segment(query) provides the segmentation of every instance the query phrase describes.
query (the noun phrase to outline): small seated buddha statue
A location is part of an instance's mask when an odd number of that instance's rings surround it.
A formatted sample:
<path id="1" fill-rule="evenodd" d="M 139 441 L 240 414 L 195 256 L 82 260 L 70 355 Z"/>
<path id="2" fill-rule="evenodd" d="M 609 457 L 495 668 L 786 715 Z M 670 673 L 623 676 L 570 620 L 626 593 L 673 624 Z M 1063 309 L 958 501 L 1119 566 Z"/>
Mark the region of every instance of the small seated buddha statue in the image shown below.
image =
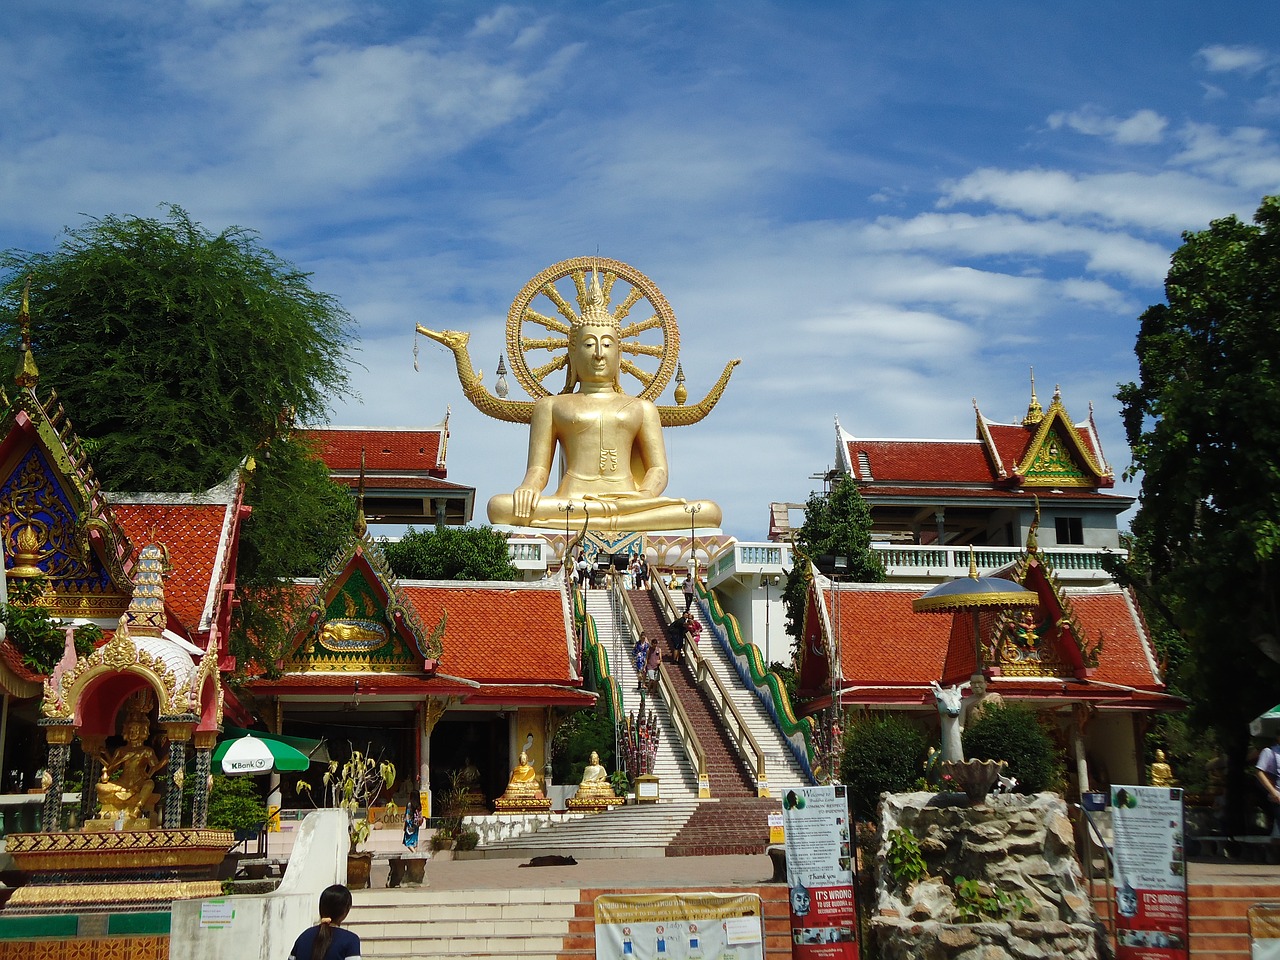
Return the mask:
<path id="1" fill-rule="evenodd" d="M 1177 781 L 1162 749 L 1156 749 L 1154 757 L 1154 761 L 1150 767 L 1149 785 L 1157 787 L 1172 787 L 1177 785 Z"/>
<path id="2" fill-rule="evenodd" d="M 508 785 L 502 796 L 495 801 L 495 810 L 499 813 L 511 813 L 530 812 L 550 809 L 550 800 L 545 797 L 540 787 L 537 772 L 530 763 L 528 753 L 523 750 L 519 757 L 519 763 L 512 771 Z"/>
<path id="3" fill-rule="evenodd" d="M 622 803 L 622 798 L 617 797 L 610 781 L 608 771 L 601 765 L 597 751 L 590 754 L 590 763 L 584 768 L 582 778 L 575 796 L 568 801 L 570 810 L 595 809 L 602 809 L 610 805 Z"/>

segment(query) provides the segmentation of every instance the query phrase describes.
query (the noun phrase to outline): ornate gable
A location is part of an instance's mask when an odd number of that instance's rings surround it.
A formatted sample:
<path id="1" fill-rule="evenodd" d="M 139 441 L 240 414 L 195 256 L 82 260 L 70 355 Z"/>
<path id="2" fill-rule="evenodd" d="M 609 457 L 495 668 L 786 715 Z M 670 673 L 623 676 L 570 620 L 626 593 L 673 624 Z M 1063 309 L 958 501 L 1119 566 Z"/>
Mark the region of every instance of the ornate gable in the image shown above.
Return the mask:
<path id="1" fill-rule="evenodd" d="M 1098 461 L 1068 417 L 1061 401 L 1060 392 L 1056 390 L 1049 409 L 1037 422 L 1029 415 L 1023 425 L 1035 431 L 1022 457 L 1012 472 L 1025 487 L 1083 487 L 1094 488 L 1112 485 L 1113 477 L 1108 469 Z"/>
<path id="2" fill-rule="evenodd" d="M 0 529 L 8 577 L 48 577 L 47 587 L 42 601 L 56 617 L 119 618 L 127 608 L 133 589 L 129 573 L 133 548 L 114 517 L 86 455 L 54 391 L 42 402 L 36 394 L 38 375 L 26 331 L 26 299 L 21 312 L 23 343 L 15 382 L 18 388 L 12 401 L 0 394 L 6 408 L 0 434 Z"/>
<path id="3" fill-rule="evenodd" d="M 425 629 L 411 605 L 402 599 L 397 583 L 378 545 L 368 535 L 361 516 L 357 532 L 326 568 L 297 626 L 291 654 L 285 659 L 284 672 L 342 672 L 433 673 L 442 654 L 441 640 L 447 615 L 442 607 L 438 624 L 431 632 Z"/>
<path id="4" fill-rule="evenodd" d="M 1090 643 L 1048 560 L 1039 551 L 1036 532 L 1039 520 L 1037 503 L 1037 519 L 1029 532 L 1027 548 L 1014 566 L 1011 579 L 1036 593 L 1040 601 L 1038 607 L 1030 610 L 1004 612 L 997 617 L 986 652 L 986 660 L 1005 675 L 1019 677 L 1055 677 L 1084 679 L 1097 667 L 1103 644 L 1101 634 Z"/>

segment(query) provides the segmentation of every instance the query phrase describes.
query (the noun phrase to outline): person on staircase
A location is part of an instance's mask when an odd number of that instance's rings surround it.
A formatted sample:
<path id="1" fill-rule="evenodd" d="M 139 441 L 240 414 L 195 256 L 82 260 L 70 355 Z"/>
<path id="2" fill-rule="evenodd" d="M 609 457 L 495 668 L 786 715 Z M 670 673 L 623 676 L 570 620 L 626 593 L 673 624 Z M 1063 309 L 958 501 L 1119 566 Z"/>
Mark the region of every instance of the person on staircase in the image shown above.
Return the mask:
<path id="1" fill-rule="evenodd" d="M 686 639 L 696 647 L 699 643 L 702 627 L 700 623 L 695 617 L 692 610 L 688 608 L 685 612 L 681 622 Z"/>
<path id="2" fill-rule="evenodd" d="M 661 662 L 661 651 L 658 645 L 654 644 L 650 648 L 645 665 L 645 687 L 651 696 L 657 685 L 658 668 Z"/>

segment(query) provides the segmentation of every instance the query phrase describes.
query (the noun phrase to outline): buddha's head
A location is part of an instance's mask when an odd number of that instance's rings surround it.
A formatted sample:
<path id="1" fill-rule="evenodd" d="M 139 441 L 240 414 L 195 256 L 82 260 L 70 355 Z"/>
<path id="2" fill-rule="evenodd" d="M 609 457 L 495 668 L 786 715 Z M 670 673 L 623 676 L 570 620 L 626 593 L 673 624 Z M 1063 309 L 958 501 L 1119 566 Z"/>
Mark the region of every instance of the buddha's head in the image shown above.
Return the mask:
<path id="1" fill-rule="evenodd" d="M 600 285 L 598 274 L 593 271 L 591 281 L 581 300 L 581 315 L 572 322 L 569 335 L 567 377 L 564 393 L 571 393 L 580 382 L 611 383 L 616 391 L 621 392 L 619 377 L 621 362 L 621 338 L 619 321 L 608 311 L 605 295 Z"/>
<path id="2" fill-rule="evenodd" d="M 598 754 L 596 751 L 592 751 L 590 755 L 590 764 L 593 766 L 598 766 L 600 762 Z"/>

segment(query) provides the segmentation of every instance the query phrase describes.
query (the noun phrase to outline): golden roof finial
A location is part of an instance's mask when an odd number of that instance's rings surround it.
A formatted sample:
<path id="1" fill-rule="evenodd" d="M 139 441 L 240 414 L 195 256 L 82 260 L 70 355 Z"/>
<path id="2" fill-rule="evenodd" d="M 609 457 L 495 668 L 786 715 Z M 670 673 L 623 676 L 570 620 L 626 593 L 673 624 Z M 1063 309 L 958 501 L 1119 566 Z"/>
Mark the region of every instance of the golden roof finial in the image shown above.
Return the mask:
<path id="1" fill-rule="evenodd" d="M 969 578 L 976 580 L 979 578 L 976 563 L 976 556 L 974 546 L 970 543 L 969 558 Z"/>
<path id="2" fill-rule="evenodd" d="M 357 512 L 354 524 L 354 530 L 357 537 L 364 537 L 367 531 L 367 523 L 364 511 L 365 483 L 365 447 L 362 445 L 360 470 L 357 494 Z"/>
<path id="3" fill-rule="evenodd" d="M 32 278 L 28 273 L 23 290 L 19 318 L 21 341 L 20 355 L 15 376 L 15 384 L 20 387 L 34 389 L 38 382 L 39 374 L 31 349 L 29 305 L 29 292 Z"/>
<path id="4" fill-rule="evenodd" d="M 1034 519 L 1028 531 L 1026 546 L 1027 553 L 1035 553 L 1039 551 L 1037 533 L 1040 522 L 1040 506 L 1038 496 L 1033 496 L 1034 506 Z"/>
<path id="5" fill-rule="evenodd" d="M 1036 426 L 1042 422 L 1044 414 L 1036 395 L 1035 386 L 1034 369 L 1032 366 L 1030 375 L 1031 387 L 1031 397 L 1027 412 L 1022 422 L 1023 427 L 1031 427 Z"/>
<path id="6" fill-rule="evenodd" d="M 677 363 L 677 368 L 676 379 L 677 385 L 674 392 L 674 398 L 677 405 L 684 405 L 687 399 L 688 393 L 685 376 L 682 367 L 682 363 Z"/>

